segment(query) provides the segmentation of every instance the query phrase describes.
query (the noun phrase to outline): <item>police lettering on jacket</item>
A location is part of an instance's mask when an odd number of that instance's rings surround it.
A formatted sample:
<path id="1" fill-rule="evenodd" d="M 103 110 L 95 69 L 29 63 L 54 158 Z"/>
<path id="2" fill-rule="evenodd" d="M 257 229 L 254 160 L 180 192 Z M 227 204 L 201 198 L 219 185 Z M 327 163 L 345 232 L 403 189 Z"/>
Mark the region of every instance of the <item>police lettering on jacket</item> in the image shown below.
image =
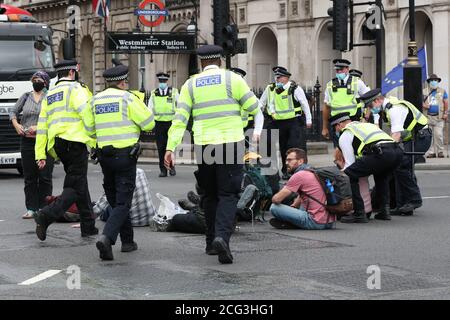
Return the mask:
<path id="1" fill-rule="evenodd" d="M 212 75 L 214 76 L 210 76 L 202 77 L 196 80 L 196 87 L 201 87 L 205 86 L 218 85 L 222 83 L 221 80 L 221 75 Z"/>

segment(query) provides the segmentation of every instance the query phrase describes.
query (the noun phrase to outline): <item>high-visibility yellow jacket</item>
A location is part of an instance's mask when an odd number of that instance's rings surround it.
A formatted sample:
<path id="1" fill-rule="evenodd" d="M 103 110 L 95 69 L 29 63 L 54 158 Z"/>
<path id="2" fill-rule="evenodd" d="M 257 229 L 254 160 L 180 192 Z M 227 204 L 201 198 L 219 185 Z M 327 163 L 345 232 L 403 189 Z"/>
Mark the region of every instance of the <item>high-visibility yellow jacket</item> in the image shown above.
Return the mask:
<path id="1" fill-rule="evenodd" d="M 151 104 L 153 107 L 153 112 L 155 116 L 155 121 L 160 121 L 167 122 L 172 121 L 175 114 L 176 105 L 179 94 L 177 89 L 169 87 L 166 95 L 164 96 L 160 95 L 160 90 L 158 89 L 154 90 L 151 95 Z"/>
<path id="2" fill-rule="evenodd" d="M 356 99 L 358 95 L 358 77 L 349 76 L 346 86 L 341 86 L 338 80 L 334 79 L 327 83 L 327 89 L 330 101 L 329 103 L 331 110 L 331 116 L 333 116 L 340 113 L 349 112 L 351 116 L 355 116 L 358 110 L 361 106 L 358 103 Z"/>

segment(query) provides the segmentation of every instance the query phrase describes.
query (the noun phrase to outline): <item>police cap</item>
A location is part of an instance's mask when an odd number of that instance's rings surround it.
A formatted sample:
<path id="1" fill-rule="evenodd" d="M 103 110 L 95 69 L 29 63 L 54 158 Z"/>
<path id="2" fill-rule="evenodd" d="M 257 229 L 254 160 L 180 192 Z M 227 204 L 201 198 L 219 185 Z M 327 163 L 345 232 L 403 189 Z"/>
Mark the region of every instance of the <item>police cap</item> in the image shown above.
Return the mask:
<path id="1" fill-rule="evenodd" d="M 343 59 L 335 59 L 334 58 L 333 63 L 335 66 L 334 68 L 338 70 L 341 69 L 348 67 L 352 64 L 351 63 L 349 60 Z"/>
<path id="2" fill-rule="evenodd" d="M 114 67 L 113 67 L 104 71 L 103 76 L 104 77 L 106 81 L 110 82 L 115 81 L 119 81 L 124 80 L 128 78 L 128 66 L 123 65 L 119 65 Z"/>
<path id="3" fill-rule="evenodd" d="M 239 75 L 243 78 L 245 77 L 247 73 L 243 70 L 239 68 L 232 68 L 229 70 Z"/>
<path id="4" fill-rule="evenodd" d="M 169 80 L 170 76 L 168 73 L 162 72 L 160 72 L 156 74 L 156 77 L 160 80 Z"/>
<path id="5" fill-rule="evenodd" d="M 371 90 L 364 94 L 359 97 L 359 100 L 363 102 L 366 106 L 377 98 L 382 96 L 381 91 L 381 89 L 377 88 L 372 90 Z"/>
<path id="6" fill-rule="evenodd" d="M 218 59 L 222 57 L 223 53 L 223 49 L 221 46 L 213 45 L 203 45 L 197 50 L 197 54 L 201 60 L 209 60 Z"/>
<path id="7" fill-rule="evenodd" d="M 361 78 L 363 74 L 362 71 L 355 69 L 351 69 L 350 71 L 349 69 L 349 74 L 356 77 Z"/>
<path id="8" fill-rule="evenodd" d="M 66 70 L 77 70 L 78 68 L 78 62 L 75 60 L 61 60 L 61 61 L 55 64 L 54 67 L 56 72 L 58 72 Z"/>
<path id="9" fill-rule="evenodd" d="M 275 76 L 283 76 L 290 77 L 291 75 L 291 74 L 285 67 L 279 66 L 277 66 L 272 69 L 274 73 Z"/>
<path id="10" fill-rule="evenodd" d="M 347 120 L 351 120 L 350 115 L 350 113 L 346 112 L 344 113 L 340 113 L 333 116 L 329 119 L 330 124 L 332 127 L 342 122 Z"/>

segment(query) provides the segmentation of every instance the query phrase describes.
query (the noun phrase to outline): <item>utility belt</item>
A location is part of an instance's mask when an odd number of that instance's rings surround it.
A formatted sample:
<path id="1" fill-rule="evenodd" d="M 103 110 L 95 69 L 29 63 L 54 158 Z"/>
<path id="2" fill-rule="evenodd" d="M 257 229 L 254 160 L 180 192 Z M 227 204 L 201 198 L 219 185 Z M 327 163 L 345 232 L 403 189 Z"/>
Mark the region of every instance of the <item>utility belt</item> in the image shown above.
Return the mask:
<path id="1" fill-rule="evenodd" d="M 137 160 L 142 151 L 141 144 L 137 143 L 132 146 L 123 148 L 116 148 L 111 145 L 105 146 L 106 147 L 96 149 L 95 152 L 100 158 L 105 157 L 110 157 L 127 156 L 133 159 Z M 94 157 L 91 156 L 92 159 L 95 160 Z"/>
<path id="2" fill-rule="evenodd" d="M 364 155 L 382 155 L 384 150 L 397 148 L 399 147 L 397 142 L 387 141 L 379 141 L 381 142 L 376 142 L 366 146 L 363 150 L 362 153 Z"/>

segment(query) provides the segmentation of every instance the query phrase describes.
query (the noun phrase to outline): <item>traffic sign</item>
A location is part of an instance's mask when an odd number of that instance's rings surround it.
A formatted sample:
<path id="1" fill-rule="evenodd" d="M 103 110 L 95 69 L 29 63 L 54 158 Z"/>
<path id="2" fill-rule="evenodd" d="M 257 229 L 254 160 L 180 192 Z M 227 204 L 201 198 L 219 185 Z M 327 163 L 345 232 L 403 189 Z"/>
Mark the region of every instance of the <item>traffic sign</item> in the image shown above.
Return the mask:
<path id="1" fill-rule="evenodd" d="M 135 10 L 135 15 L 139 16 L 139 21 L 144 25 L 148 27 L 155 27 L 160 25 L 164 20 L 168 13 L 163 3 L 159 0 L 144 0 L 139 4 L 139 9 Z M 155 10 L 146 10 L 146 5 L 154 4 L 158 8 Z M 147 15 L 154 16 L 158 16 L 158 18 L 154 21 L 147 19 Z"/>

